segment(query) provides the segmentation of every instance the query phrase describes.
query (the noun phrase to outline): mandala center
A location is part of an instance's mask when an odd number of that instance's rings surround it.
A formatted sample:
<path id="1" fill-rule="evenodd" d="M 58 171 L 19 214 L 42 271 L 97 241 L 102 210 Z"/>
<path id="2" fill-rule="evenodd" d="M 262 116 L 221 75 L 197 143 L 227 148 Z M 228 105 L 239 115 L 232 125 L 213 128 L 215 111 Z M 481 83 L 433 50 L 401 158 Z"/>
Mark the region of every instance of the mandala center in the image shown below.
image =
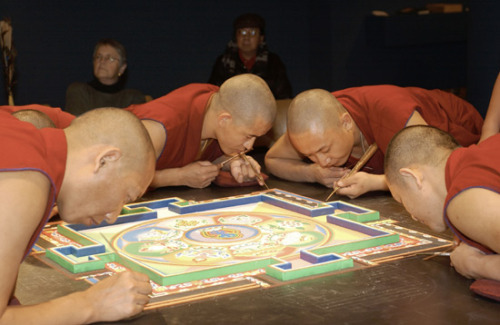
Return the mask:
<path id="1" fill-rule="evenodd" d="M 231 228 L 223 227 L 213 227 L 205 229 L 204 229 L 200 231 L 200 235 L 205 238 L 224 240 L 238 239 L 243 237 L 244 236 L 240 229 Z"/>
<path id="2" fill-rule="evenodd" d="M 212 225 L 194 228 L 186 232 L 185 236 L 189 240 L 202 243 L 223 244 L 228 244 L 252 238 L 260 234 L 259 230 L 253 227 L 245 225 L 239 225 L 227 224 L 225 225 Z"/>

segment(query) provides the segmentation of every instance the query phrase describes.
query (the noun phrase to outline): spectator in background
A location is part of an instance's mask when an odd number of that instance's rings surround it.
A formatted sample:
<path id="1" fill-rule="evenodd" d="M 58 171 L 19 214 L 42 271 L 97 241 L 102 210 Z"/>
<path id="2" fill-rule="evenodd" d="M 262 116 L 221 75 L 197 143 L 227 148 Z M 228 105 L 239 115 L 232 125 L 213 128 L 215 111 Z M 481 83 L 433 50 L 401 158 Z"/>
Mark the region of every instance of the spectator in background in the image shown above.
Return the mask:
<path id="1" fill-rule="evenodd" d="M 240 16 L 233 22 L 233 38 L 228 44 L 225 53 L 219 56 L 214 64 L 209 83 L 219 86 L 226 80 L 233 76 L 245 73 L 251 73 L 259 76 L 265 80 L 276 99 L 281 99 L 292 98 L 292 89 L 286 73 L 286 69 L 279 56 L 269 51 L 265 42 L 265 20 L 257 14 L 249 13 Z"/>
<path id="2" fill-rule="evenodd" d="M 101 107 L 113 107 L 124 108 L 134 104 L 145 103 L 145 96 L 141 91 L 133 89 L 125 89 L 127 61 L 126 51 L 123 45 L 114 39 L 101 39 L 95 46 L 93 57 L 93 69 L 94 79 L 88 83 L 76 82 L 69 85 L 66 94 L 66 105 L 65 110 L 74 115 L 79 115 L 91 109 Z"/>

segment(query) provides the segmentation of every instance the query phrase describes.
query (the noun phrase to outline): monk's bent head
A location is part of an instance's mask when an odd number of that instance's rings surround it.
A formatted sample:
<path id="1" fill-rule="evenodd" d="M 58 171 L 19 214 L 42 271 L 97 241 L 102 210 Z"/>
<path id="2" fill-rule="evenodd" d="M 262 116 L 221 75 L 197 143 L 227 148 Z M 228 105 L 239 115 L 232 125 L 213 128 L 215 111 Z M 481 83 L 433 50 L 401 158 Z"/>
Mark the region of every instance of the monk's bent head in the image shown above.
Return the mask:
<path id="1" fill-rule="evenodd" d="M 135 200 L 143 194 L 149 185 L 153 177 L 155 169 L 155 153 L 148 133 L 139 119 L 129 112 L 115 108 L 100 108 L 89 111 L 75 119 L 69 127 L 65 129 L 68 146 L 68 151 L 65 176 L 57 203 L 61 217 L 66 221 L 90 224 L 99 223 L 103 220 L 113 222 L 120 213 L 123 205 Z"/>

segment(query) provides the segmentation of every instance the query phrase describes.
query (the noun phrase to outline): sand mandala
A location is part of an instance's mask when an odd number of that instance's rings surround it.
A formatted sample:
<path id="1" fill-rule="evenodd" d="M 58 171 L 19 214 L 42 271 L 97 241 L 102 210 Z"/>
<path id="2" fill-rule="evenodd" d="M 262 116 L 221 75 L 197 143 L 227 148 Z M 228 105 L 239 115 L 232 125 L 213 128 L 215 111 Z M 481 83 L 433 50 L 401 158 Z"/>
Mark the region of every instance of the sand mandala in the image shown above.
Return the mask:
<path id="1" fill-rule="evenodd" d="M 255 212 L 250 213 L 200 213 L 171 218 L 164 220 L 153 220 L 128 229 L 118 234 L 113 241 L 113 245 L 117 251 L 126 256 L 143 261 L 181 265 L 213 265 L 230 264 L 240 260 L 248 260 L 267 257 L 284 257 L 296 254 L 303 249 L 311 249 L 322 245 L 330 240 L 333 234 L 333 230 L 311 218 L 303 218 L 295 216 L 262 214 Z"/>
<path id="2" fill-rule="evenodd" d="M 381 220 L 378 212 L 342 201 L 324 202 L 277 189 L 236 196 L 200 201 L 168 198 L 126 205 L 114 225 L 101 224 L 92 226 L 58 223 L 44 229 L 33 253 L 41 259 L 71 277 L 94 283 L 113 274 L 130 269 L 146 274 L 150 278 L 153 288 L 152 300 L 147 309 L 171 304 L 182 303 L 210 296 L 266 287 L 283 282 L 329 273 L 374 265 L 414 252 L 448 246 L 448 241 L 405 229 L 387 220 Z"/>

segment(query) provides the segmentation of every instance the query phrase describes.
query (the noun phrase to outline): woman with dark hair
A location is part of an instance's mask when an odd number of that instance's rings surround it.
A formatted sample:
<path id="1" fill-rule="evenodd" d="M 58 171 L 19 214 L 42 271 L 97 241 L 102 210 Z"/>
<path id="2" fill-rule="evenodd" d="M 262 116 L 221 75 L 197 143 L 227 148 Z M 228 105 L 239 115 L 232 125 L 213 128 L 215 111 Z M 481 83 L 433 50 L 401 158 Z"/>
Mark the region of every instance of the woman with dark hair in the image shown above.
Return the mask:
<path id="1" fill-rule="evenodd" d="M 220 86 L 226 80 L 233 76 L 245 73 L 251 73 L 259 76 L 265 80 L 276 99 L 281 99 L 292 98 L 292 89 L 286 73 L 286 69 L 279 56 L 269 51 L 265 42 L 265 21 L 261 16 L 251 13 L 240 15 L 233 23 L 233 38 L 228 44 L 225 53 L 219 56 L 214 64 L 209 83 Z"/>

